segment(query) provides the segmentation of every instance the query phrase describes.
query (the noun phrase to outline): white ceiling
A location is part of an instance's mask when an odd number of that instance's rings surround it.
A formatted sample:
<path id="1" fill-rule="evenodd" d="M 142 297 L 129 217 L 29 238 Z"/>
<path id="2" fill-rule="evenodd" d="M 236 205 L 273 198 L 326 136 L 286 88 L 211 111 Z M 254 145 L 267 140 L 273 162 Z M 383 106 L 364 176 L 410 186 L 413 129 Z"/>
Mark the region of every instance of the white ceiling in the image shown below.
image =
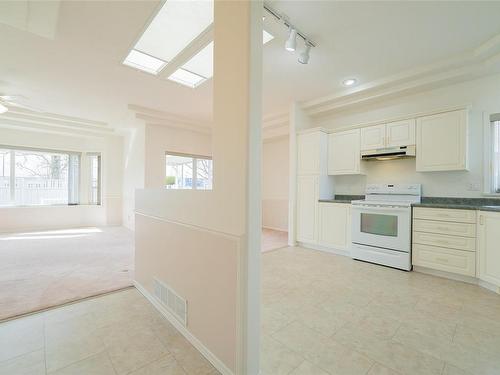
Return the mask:
<path id="1" fill-rule="evenodd" d="M 276 38 L 264 46 L 264 112 L 268 114 L 285 112 L 292 100 L 308 100 L 344 91 L 340 81 L 348 77 L 355 77 L 363 84 L 448 58 L 472 49 L 500 33 L 500 2 L 345 2 L 323 1 L 271 1 L 273 7 L 287 14 L 292 22 L 319 45 L 311 51 L 310 65 L 303 65 L 296 62 L 300 49 L 294 54 L 285 51 L 283 46 L 287 30 L 267 16 L 263 26 Z M 131 103 L 208 122 L 211 117 L 211 80 L 194 90 L 123 66 L 121 62 L 158 5 L 159 1 L 107 1 L 89 2 L 70 1 L 61 3 L 54 40 L 22 29 L 0 24 L 0 44 L 2 48 L 0 63 L 0 94 L 20 94 L 28 98 L 30 104 L 50 112 L 103 121 L 120 127 L 127 116 L 127 105 Z"/>

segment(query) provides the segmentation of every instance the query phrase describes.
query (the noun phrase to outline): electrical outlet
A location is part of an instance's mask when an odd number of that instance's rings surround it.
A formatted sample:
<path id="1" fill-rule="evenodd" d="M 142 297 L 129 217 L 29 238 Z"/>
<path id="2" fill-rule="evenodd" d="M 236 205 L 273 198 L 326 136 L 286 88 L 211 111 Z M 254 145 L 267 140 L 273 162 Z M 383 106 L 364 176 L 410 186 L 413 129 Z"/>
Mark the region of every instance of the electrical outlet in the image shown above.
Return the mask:
<path id="1" fill-rule="evenodd" d="M 481 187 L 479 182 L 472 182 L 468 183 L 468 191 L 480 191 Z"/>

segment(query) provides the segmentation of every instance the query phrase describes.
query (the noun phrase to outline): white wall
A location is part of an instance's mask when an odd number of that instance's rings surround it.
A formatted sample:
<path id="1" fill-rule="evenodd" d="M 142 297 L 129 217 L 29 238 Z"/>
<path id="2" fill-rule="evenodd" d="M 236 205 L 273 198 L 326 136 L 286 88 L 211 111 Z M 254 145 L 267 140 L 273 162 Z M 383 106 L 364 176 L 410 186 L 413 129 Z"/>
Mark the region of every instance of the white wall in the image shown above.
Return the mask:
<path id="1" fill-rule="evenodd" d="M 59 228 L 66 227 L 100 225 L 121 225 L 122 217 L 123 142 L 120 136 L 85 137 L 79 136 L 71 136 L 14 129 L 0 128 L 0 144 L 9 146 L 28 147 L 66 151 L 87 152 L 100 152 L 102 156 L 102 206 L 91 206 L 85 205 L 88 198 L 88 192 L 85 180 L 81 182 L 80 197 L 81 205 L 72 207 L 68 206 L 22 207 L 6 207 L 0 208 L 0 232 L 10 232 L 22 230 Z M 83 175 L 88 165 L 84 158 L 81 166 Z"/>
<path id="2" fill-rule="evenodd" d="M 201 155 L 206 156 L 211 156 L 211 135 L 192 131 L 152 125 L 147 125 L 145 132 L 145 188 L 157 188 L 164 187 L 165 175 L 165 154 L 167 151 L 172 152 Z"/>
<path id="3" fill-rule="evenodd" d="M 373 103 L 369 105 L 359 106 L 333 114 L 329 117 L 316 120 L 313 126 L 322 126 L 328 128 L 338 128 L 358 125 L 371 122 L 380 121 L 410 114 L 423 113 L 466 105 L 471 107 L 471 115 L 469 141 L 469 157 L 470 171 L 442 172 L 431 172 L 419 173 L 415 171 L 415 160 L 375 161 L 365 162 L 366 170 L 366 176 L 335 176 L 335 194 L 364 194 L 365 183 L 389 183 L 394 182 L 423 183 L 423 196 L 468 197 L 482 197 L 482 191 L 468 191 L 469 183 L 483 183 L 483 113 L 500 113 L 500 75 L 494 75 L 417 94 Z"/>
<path id="4" fill-rule="evenodd" d="M 123 161 L 124 165 L 123 188 L 123 225 L 129 229 L 134 230 L 135 224 L 135 196 L 136 190 L 144 188 L 145 164 L 145 125 L 139 125 L 129 129 L 128 133 L 124 136 L 124 154 Z"/>
<path id="5" fill-rule="evenodd" d="M 262 223 L 264 227 L 286 231 L 288 230 L 288 216 L 289 160 L 289 141 L 288 136 L 266 140 L 263 144 L 262 165 Z"/>

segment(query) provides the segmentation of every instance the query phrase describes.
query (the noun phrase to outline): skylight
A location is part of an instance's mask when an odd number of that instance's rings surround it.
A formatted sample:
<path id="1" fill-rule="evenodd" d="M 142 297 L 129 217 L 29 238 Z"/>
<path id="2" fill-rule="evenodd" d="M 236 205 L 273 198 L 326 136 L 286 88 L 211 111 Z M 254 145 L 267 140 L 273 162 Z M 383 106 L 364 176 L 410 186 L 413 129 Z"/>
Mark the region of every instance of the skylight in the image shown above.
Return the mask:
<path id="1" fill-rule="evenodd" d="M 207 79 L 196 74 L 180 68 L 180 69 L 176 70 L 173 74 L 168 77 L 168 79 L 192 88 L 194 88 L 198 86 Z"/>
<path id="2" fill-rule="evenodd" d="M 265 30 L 263 30 L 263 43 L 264 45 L 273 39 L 274 39 L 274 36 Z"/>
<path id="3" fill-rule="evenodd" d="M 213 76 L 213 52 L 214 42 L 212 41 L 189 60 L 179 69 L 171 75 L 168 79 L 188 86 L 194 88 Z M 263 29 L 263 44 L 265 44 L 275 37 Z"/>
<path id="4" fill-rule="evenodd" d="M 124 64 L 137 69 L 142 70 L 155 75 L 166 65 L 166 62 L 156 58 L 140 52 L 133 49 L 126 58 L 123 63 Z"/>
<path id="5" fill-rule="evenodd" d="M 196 40 L 213 22 L 213 16 L 214 0 L 166 0 L 161 8 L 153 19 L 123 62 L 123 64 L 152 74 L 157 75 L 183 51 L 189 46 L 196 50 L 202 39 Z M 200 50 L 180 67 L 177 63 L 168 70 L 173 72 L 168 79 L 193 88 L 198 86 L 213 76 L 213 41 Z M 275 37 L 263 29 L 263 44 L 267 43 Z"/>
<path id="6" fill-rule="evenodd" d="M 213 1 L 208 0 L 202 1 L 178 0 L 175 1 L 167 0 L 160 10 L 149 25 L 135 46 L 135 49 L 168 62 L 172 60 L 209 26 L 213 23 Z"/>

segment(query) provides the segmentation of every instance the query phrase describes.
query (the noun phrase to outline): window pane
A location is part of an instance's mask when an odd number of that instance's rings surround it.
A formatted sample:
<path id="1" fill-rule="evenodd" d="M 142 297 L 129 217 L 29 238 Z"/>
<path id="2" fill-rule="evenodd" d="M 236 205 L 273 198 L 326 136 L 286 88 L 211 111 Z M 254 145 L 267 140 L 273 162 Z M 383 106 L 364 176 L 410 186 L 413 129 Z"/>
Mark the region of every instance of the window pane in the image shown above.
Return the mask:
<path id="1" fill-rule="evenodd" d="M 166 175 L 165 184 L 166 188 L 171 189 L 193 189 L 193 158 L 184 156 L 172 155 L 166 154 Z"/>
<path id="2" fill-rule="evenodd" d="M 10 179 L 10 164 L 11 160 L 10 156 L 11 152 L 10 150 L 0 149 L 0 205 L 7 205 L 11 204 Z"/>
<path id="3" fill-rule="evenodd" d="M 68 177 L 69 155 L 63 154 L 33 151 L 15 151 L 15 205 L 37 205 L 68 204 Z"/>
<path id="4" fill-rule="evenodd" d="M 209 159 L 196 159 L 197 166 L 196 171 L 196 189 L 212 190 L 213 170 L 213 161 Z"/>
<path id="5" fill-rule="evenodd" d="M 379 214 L 371 214 L 361 213 L 361 232 L 366 233 L 378 235 L 397 237 L 398 233 L 398 229 L 397 225 L 398 221 L 398 216 Z"/>
<path id="6" fill-rule="evenodd" d="M 89 203 L 92 204 L 97 204 L 97 205 L 101 203 L 101 171 L 100 173 L 101 167 L 101 159 L 100 155 L 89 155 L 90 165 L 90 196 Z"/>
<path id="7" fill-rule="evenodd" d="M 491 123 L 492 125 L 492 158 L 493 170 L 491 182 L 492 184 L 492 192 L 496 193 L 500 193 L 500 121 L 495 121 Z"/>

